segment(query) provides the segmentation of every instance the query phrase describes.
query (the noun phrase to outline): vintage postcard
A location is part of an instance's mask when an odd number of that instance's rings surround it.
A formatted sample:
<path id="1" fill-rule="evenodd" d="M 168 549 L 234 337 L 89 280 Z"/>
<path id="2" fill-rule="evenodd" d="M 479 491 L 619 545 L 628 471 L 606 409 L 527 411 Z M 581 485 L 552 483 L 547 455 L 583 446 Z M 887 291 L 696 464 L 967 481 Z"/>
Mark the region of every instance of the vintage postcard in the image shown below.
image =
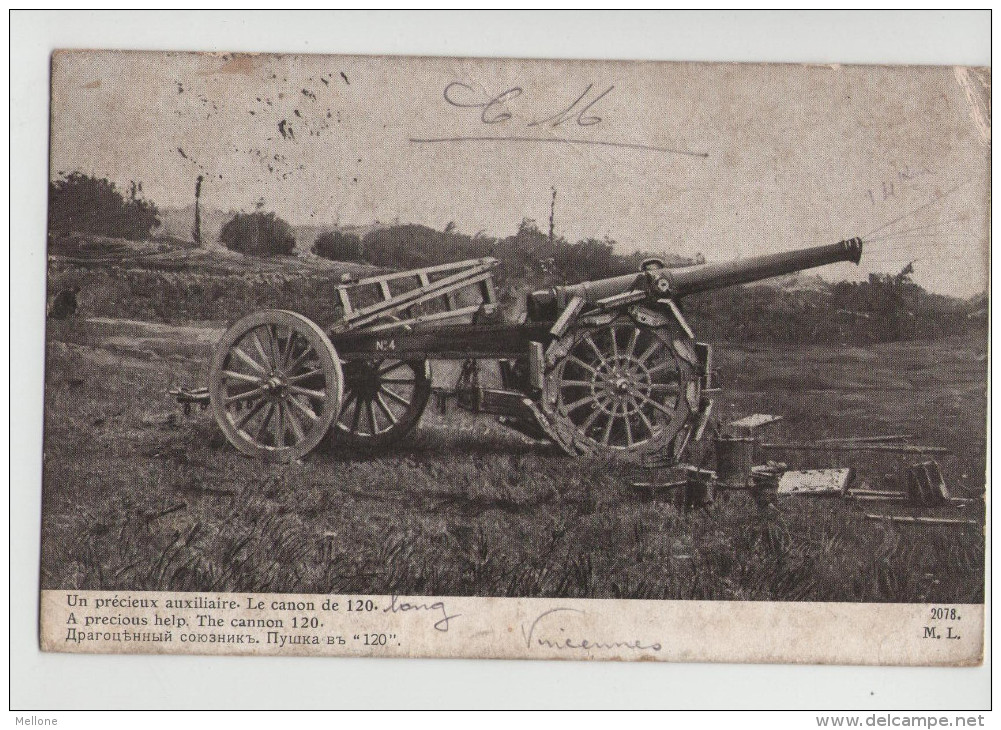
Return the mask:
<path id="1" fill-rule="evenodd" d="M 777 65 L 87 51 L 52 55 L 40 641 L 44 650 L 66 652 L 475 657 L 932 665 L 978 665 L 983 654 L 989 294 L 990 71 L 980 68 Z"/>

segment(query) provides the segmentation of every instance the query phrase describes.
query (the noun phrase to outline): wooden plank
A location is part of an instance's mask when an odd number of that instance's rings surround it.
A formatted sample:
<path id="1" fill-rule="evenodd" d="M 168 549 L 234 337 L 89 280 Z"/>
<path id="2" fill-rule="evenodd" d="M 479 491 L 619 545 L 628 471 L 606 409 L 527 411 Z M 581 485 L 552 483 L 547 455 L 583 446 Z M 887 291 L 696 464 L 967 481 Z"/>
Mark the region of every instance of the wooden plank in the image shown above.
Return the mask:
<path id="1" fill-rule="evenodd" d="M 897 435 L 874 436 L 866 437 L 837 437 L 822 439 L 816 443 L 878 443 L 896 441 L 902 441 L 914 438 L 914 436 L 909 434 L 901 434 Z"/>
<path id="2" fill-rule="evenodd" d="M 880 490 L 859 488 L 861 489 L 852 489 L 848 492 L 848 496 L 854 497 L 859 496 L 899 497 L 904 496 L 904 493 L 896 490 Z"/>
<path id="3" fill-rule="evenodd" d="M 550 334 L 557 339 L 563 336 L 585 305 L 585 300 L 581 297 L 574 296 L 568 303 L 550 330 Z"/>
<path id="4" fill-rule="evenodd" d="M 401 302 L 397 299 L 389 302 L 379 311 L 375 311 L 350 321 L 350 325 L 355 328 L 368 328 L 368 323 L 403 309 L 408 309 L 425 302 L 433 300 L 477 283 L 492 276 L 489 271 L 470 280 L 464 279 L 451 284 L 443 289 L 434 288 L 421 294 L 419 289 L 402 296 L 407 298 L 412 294 L 420 294 L 409 301 Z M 446 314 L 448 318 L 453 317 L 458 310 Z M 469 305 L 478 309 L 482 305 Z"/>
<path id="5" fill-rule="evenodd" d="M 427 275 L 424 271 L 420 271 L 417 275 L 418 280 L 421 287 L 430 287 L 432 283 Z M 445 294 L 445 300 L 447 309 L 452 310 L 456 310 L 456 301 L 453 293 L 450 292 Z"/>
<path id="6" fill-rule="evenodd" d="M 496 293 L 492 277 L 489 277 L 483 281 L 481 285 L 481 291 L 483 302 L 490 304 L 496 303 Z"/>
<path id="7" fill-rule="evenodd" d="M 781 416 L 766 414 L 757 414 L 757 413 L 745 417 L 741 419 L 730 422 L 729 425 L 732 428 L 738 428 L 751 429 L 776 422 L 784 418 Z"/>
<path id="8" fill-rule="evenodd" d="M 667 305 L 671 310 L 676 320 L 690 339 L 695 339 L 695 335 L 677 303 L 672 298 L 667 298 L 666 300 L 662 299 L 658 300 L 658 302 L 662 302 L 666 301 Z"/>
<path id="9" fill-rule="evenodd" d="M 383 315 L 439 297 L 449 292 L 454 291 L 473 285 L 493 276 L 487 267 L 479 267 L 472 270 L 451 275 L 433 283 L 430 288 L 417 288 L 398 295 L 392 299 L 375 304 L 356 311 L 353 316 L 347 319 L 347 323 L 353 326 L 360 326 Z"/>
<path id="10" fill-rule="evenodd" d="M 714 400 L 710 398 L 702 410 L 694 434 L 694 439 L 696 442 L 701 441 L 712 414 L 714 406 Z"/>
<path id="11" fill-rule="evenodd" d="M 453 310 L 403 319 L 397 321 L 368 326 L 364 328 L 364 332 L 385 332 L 394 330 L 407 329 L 424 323 L 445 321 L 464 316 L 474 314 L 482 307 L 477 304 Z"/>
<path id="12" fill-rule="evenodd" d="M 779 478 L 778 493 L 784 495 L 810 495 L 839 494 L 843 492 L 850 470 L 832 470 L 819 469 L 815 470 L 788 471 Z"/>
<path id="13" fill-rule="evenodd" d="M 688 479 L 682 479 L 682 480 L 667 482 L 634 482 L 630 484 L 631 487 L 639 489 L 673 489 L 686 486 L 688 483 Z"/>
<path id="14" fill-rule="evenodd" d="M 947 454 L 952 452 L 949 448 L 941 447 L 907 445 L 901 444 L 842 443 L 763 443 L 759 446 L 764 449 L 783 450 L 818 451 L 874 451 L 921 454 Z"/>
<path id="15" fill-rule="evenodd" d="M 372 285 L 378 285 L 381 281 L 389 282 L 399 279 L 411 277 L 419 278 L 421 274 L 427 275 L 466 268 L 470 269 L 483 266 L 491 268 L 497 265 L 498 260 L 491 257 L 486 257 L 477 259 L 473 259 L 398 272 L 389 273 L 366 278 L 350 283 L 351 288 Z"/>
<path id="16" fill-rule="evenodd" d="M 526 398 L 523 392 L 492 388 L 480 388 L 478 396 L 479 407 L 478 412 L 499 415 L 517 416 L 525 413 L 524 402 Z"/>
<path id="17" fill-rule="evenodd" d="M 349 317 L 353 313 L 353 309 L 347 291 L 345 287 L 337 287 L 337 293 L 339 301 L 343 309 L 345 317 Z"/>
<path id="18" fill-rule="evenodd" d="M 779 480 L 778 495 L 811 495 L 840 494 L 845 491 L 853 476 L 853 471 L 849 468 L 835 469 L 791 470 L 784 473 Z"/>
<path id="19" fill-rule="evenodd" d="M 897 515 L 879 514 L 871 514 L 867 513 L 864 517 L 874 520 L 888 520 L 893 522 L 909 524 L 944 525 L 950 524 L 973 525 L 982 525 L 983 523 L 975 520 L 955 518 L 947 518 Z"/>

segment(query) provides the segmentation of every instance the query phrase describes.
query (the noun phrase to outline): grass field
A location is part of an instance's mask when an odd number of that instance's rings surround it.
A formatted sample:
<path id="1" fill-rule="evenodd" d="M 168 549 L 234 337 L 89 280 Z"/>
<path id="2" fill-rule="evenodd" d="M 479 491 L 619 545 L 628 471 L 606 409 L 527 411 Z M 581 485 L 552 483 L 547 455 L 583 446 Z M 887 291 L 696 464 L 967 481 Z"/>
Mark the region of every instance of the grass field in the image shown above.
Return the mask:
<path id="1" fill-rule="evenodd" d="M 634 473 L 619 463 L 568 459 L 491 421 L 455 411 L 443 417 L 430 405 L 416 433 L 393 449 L 377 455 L 314 454 L 302 464 L 265 466 L 230 449 L 207 412 L 180 416 L 164 393 L 171 385 L 203 383 L 206 354 L 218 333 L 219 322 L 175 326 L 79 320 L 49 322 L 44 455 L 42 587 L 67 589 L 240 591 L 745 600 L 983 602 L 985 532 L 981 526 L 909 526 L 865 519 L 860 509 L 842 501 L 789 497 L 763 507 L 740 494 L 718 502 L 706 513 L 685 514 L 668 501 L 641 495 L 627 485 Z M 725 384 L 719 408 L 724 419 L 758 411 L 784 415 L 769 435 L 776 439 L 895 433 L 914 434 L 915 442 L 952 447 L 955 455 L 940 459 L 948 486 L 958 497 L 984 494 L 987 346 L 968 337 L 857 348 L 754 346 L 717 347 Z M 873 485 L 901 459 L 816 453 L 787 456 L 792 465 L 853 465 Z M 982 521 L 983 507 L 965 510 Z"/>

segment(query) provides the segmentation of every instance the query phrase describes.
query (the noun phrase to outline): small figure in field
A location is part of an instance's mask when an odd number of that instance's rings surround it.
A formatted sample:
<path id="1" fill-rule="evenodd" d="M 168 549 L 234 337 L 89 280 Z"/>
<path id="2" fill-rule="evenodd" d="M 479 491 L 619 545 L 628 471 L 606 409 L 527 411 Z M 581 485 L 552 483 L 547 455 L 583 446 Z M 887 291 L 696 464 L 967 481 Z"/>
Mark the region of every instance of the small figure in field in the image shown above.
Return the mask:
<path id="1" fill-rule="evenodd" d="M 52 301 L 47 314 L 49 318 L 60 319 L 64 319 L 76 314 L 78 310 L 78 303 L 77 296 L 80 291 L 80 286 L 72 286 L 72 287 L 58 291 Z"/>

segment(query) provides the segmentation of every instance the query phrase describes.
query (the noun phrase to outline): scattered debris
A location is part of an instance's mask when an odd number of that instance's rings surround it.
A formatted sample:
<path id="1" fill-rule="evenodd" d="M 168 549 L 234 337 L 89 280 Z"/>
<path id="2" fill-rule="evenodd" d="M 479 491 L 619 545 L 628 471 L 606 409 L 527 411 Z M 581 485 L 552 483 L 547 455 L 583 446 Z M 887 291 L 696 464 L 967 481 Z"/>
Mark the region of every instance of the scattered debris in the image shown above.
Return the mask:
<path id="1" fill-rule="evenodd" d="M 667 496 L 672 497 L 675 504 L 687 510 L 696 508 L 705 509 L 712 503 L 715 495 L 715 487 L 717 483 L 715 472 L 691 466 L 685 466 L 675 471 L 675 476 L 667 482 L 632 482 L 631 487 L 648 492 L 651 497 L 660 496 Z"/>
<path id="2" fill-rule="evenodd" d="M 898 523 L 911 524 L 943 525 L 948 524 L 977 525 L 983 525 L 981 521 L 958 518 L 950 518 L 896 515 L 882 514 L 872 514 L 866 513 L 864 517 L 874 520 L 885 520 Z"/>
<path id="3" fill-rule="evenodd" d="M 734 487 L 746 486 L 750 478 L 755 458 L 755 451 L 756 439 L 749 437 L 738 437 L 718 436 L 715 443 L 715 449 L 717 468 L 717 478 L 723 485 Z"/>
<path id="4" fill-rule="evenodd" d="M 650 496 L 655 496 L 659 492 L 669 491 L 683 487 L 687 484 L 687 477 L 675 480 L 663 482 L 632 482 L 630 486 L 637 489 L 648 491 Z"/>
<path id="5" fill-rule="evenodd" d="M 783 416 L 764 414 L 753 414 L 732 422 L 728 426 L 734 429 L 753 429 L 762 426 L 774 423 L 778 421 L 783 420 Z"/>
<path id="6" fill-rule="evenodd" d="M 716 433 L 714 441 L 715 471 L 682 464 L 673 466 L 670 477 L 663 481 L 632 482 L 631 487 L 647 491 L 652 498 L 660 492 L 668 492 L 679 506 L 706 508 L 713 500 L 715 491 L 747 491 L 761 507 L 768 505 L 778 496 L 838 496 L 857 502 L 889 502 L 913 507 L 930 508 L 949 506 L 961 508 L 981 500 L 952 497 L 946 485 L 939 464 L 933 459 L 913 463 L 901 469 L 898 474 L 887 474 L 883 479 L 890 488 L 876 489 L 866 482 L 856 483 L 855 469 L 847 467 L 789 470 L 785 463 L 774 461 L 755 466 L 758 448 L 818 450 L 884 450 L 907 453 L 950 452 L 937 447 L 921 447 L 887 442 L 911 438 L 906 435 L 860 437 L 856 440 L 836 439 L 813 443 L 761 444 L 754 436 L 730 436 Z M 865 515 L 874 519 L 882 518 L 924 524 L 975 524 L 964 519 L 905 517 L 894 515 Z M 757 414 L 728 424 L 750 430 L 777 421 L 779 417 Z M 658 468 L 668 464 L 644 462 L 646 468 Z"/>
<path id="7" fill-rule="evenodd" d="M 907 493 L 913 503 L 931 506 L 940 506 L 949 502 L 950 496 L 938 463 L 934 459 L 911 465 L 907 470 L 906 479 Z"/>
<path id="8" fill-rule="evenodd" d="M 707 510 L 709 505 L 713 502 L 715 495 L 715 472 L 695 467 L 685 467 L 687 480 L 680 499 L 684 510 L 697 509 Z"/>
<path id="9" fill-rule="evenodd" d="M 844 494 L 854 479 L 854 471 L 850 468 L 834 468 L 832 469 L 817 469 L 786 471 L 779 480 L 778 489 L 778 495 L 839 495 Z"/>
<path id="10" fill-rule="evenodd" d="M 758 506 L 763 507 L 771 503 L 778 494 L 778 488 L 781 477 L 787 470 L 787 464 L 780 462 L 770 461 L 765 464 L 753 467 L 751 474 L 751 494 Z"/>

